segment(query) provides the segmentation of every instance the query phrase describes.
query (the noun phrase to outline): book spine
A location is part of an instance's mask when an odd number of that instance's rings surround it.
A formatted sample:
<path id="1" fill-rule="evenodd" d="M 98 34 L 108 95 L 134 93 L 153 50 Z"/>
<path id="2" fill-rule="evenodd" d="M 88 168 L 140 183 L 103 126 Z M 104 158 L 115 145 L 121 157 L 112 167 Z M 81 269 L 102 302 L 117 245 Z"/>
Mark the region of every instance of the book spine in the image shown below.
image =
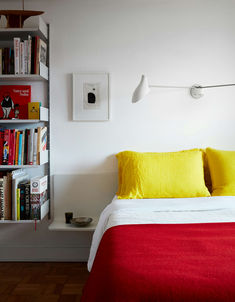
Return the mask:
<path id="1" fill-rule="evenodd" d="M 2 50 L 4 49 L 0 48 L 0 74 L 2 74 Z"/>
<path id="2" fill-rule="evenodd" d="M 38 135 L 37 130 L 36 128 L 34 132 L 33 145 L 33 165 L 36 165 L 37 163 L 37 137 Z"/>
<path id="3" fill-rule="evenodd" d="M 11 129 L 13 130 L 10 130 L 10 137 L 9 152 L 9 156 L 8 165 L 14 165 L 14 157 L 15 145 L 14 147 L 15 143 L 15 129 Z"/>
<path id="4" fill-rule="evenodd" d="M 3 186 L 3 178 L 0 178 L 0 220 L 4 220 L 4 211 L 5 213 L 4 208 L 4 201 Z"/>
<path id="5" fill-rule="evenodd" d="M 17 220 L 20 220 L 20 190 L 18 187 L 16 191 L 16 195 L 17 209 Z"/>
<path id="6" fill-rule="evenodd" d="M 29 34 L 28 39 L 28 74 L 31 74 L 31 61 L 32 45 L 32 38 Z"/>
<path id="7" fill-rule="evenodd" d="M 8 202 L 6 215 L 6 219 L 8 220 L 12 220 L 12 176 L 11 172 L 7 172 L 7 198 Z"/>
<path id="8" fill-rule="evenodd" d="M 8 165 L 9 156 L 9 152 L 10 136 L 10 131 L 9 129 L 5 129 L 4 132 L 4 138 L 3 153 L 3 165 Z"/>
<path id="9" fill-rule="evenodd" d="M 10 207 L 8 198 L 9 197 L 8 194 L 8 189 L 7 176 L 3 176 L 3 192 L 4 208 L 4 220 L 9 220 L 9 211 L 10 213 L 9 205 Z"/>
<path id="10" fill-rule="evenodd" d="M 24 62 L 25 70 L 25 74 L 28 74 L 28 40 L 25 40 L 24 43 Z"/>
<path id="11" fill-rule="evenodd" d="M 42 127 L 38 127 L 37 130 L 38 134 L 37 139 L 37 163 L 39 166 L 40 162 L 40 147 L 41 143 L 40 145 L 41 141 L 41 131 Z"/>
<path id="12" fill-rule="evenodd" d="M 27 128 L 25 131 L 25 136 L 24 151 L 24 159 L 23 164 L 26 165 L 28 164 L 28 138 L 29 132 L 28 134 L 29 130 Z"/>
<path id="13" fill-rule="evenodd" d="M 0 165 L 2 165 L 3 159 L 3 153 L 4 139 L 4 131 L 2 130 L 0 130 Z"/>
<path id="14" fill-rule="evenodd" d="M 35 43 L 35 74 L 39 74 L 39 60 L 40 62 L 39 54 L 40 40 L 39 36 L 36 36 Z"/>
<path id="15" fill-rule="evenodd" d="M 22 130 L 22 149 L 21 156 L 22 154 L 21 159 L 21 163 L 23 166 L 24 162 L 24 154 L 25 140 L 25 130 Z"/>
<path id="16" fill-rule="evenodd" d="M 29 165 L 33 165 L 33 149 L 34 143 L 33 145 L 34 139 L 34 129 L 30 129 L 29 142 L 29 155 L 28 153 L 29 159 Z"/>
<path id="17" fill-rule="evenodd" d="M 22 161 L 22 143 L 23 135 L 21 132 L 19 135 L 19 144 L 18 159 L 18 165 L 21 165 Z"/>
<path id="18" fill-rule="evenodd" d="M 14 66 L 15 74 L 19 74 L 20 72 L 20 48 L 19 50 L 20 46 L 20 38 L 14 38 Z"/>
<path id="19" fill-rule="evenodd" d="M 24 51 L 24 42 L 20 42 L 20 74 L 25 74 L 25 66 Z"/>
<path id="20" fill-rule="evenodd" d="M 20 194 L 20 220 L 25 220 L 25 184 L 19 184 Z"/>
<path id="21" fill-rule="evenodd" d="M 25 184 L 25 219 L 30 219 L 30 210 L 31 206 L 30 201 L 30 183 L 26 183 L 28 184 Z"/>
<path id="22" fill-rule="evenodd" d="M 19 147 L 19 137 L 20 133 L 18 130 L 16 133 L 16 138 L 15 153 L 15 165 L 18 165 L 18 161 Z"/>

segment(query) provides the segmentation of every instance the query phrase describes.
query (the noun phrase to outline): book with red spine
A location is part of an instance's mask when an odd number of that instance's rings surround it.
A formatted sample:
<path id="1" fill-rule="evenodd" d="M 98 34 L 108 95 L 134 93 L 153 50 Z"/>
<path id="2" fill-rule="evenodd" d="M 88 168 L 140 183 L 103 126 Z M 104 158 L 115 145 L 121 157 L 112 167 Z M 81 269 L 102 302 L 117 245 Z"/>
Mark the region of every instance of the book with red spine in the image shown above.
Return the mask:
<path id="1" fill-rule="evenodd" d="M 9 158 L 9 154 L 10 138 L 10 131 L 9 129 L 5 129 L 4 131 L 4 135 L 3 152 L 3 160 L 2 164 L 4 165 L 8 165 Z"/>
<path id="2" fill-rule="evenodd" d="M 14 161 L 15 145 L 15 129 L 11 129 L 10 132 L 10 139 L 9 150 L 9 154 L 8 165 L 14 165 Z"/>

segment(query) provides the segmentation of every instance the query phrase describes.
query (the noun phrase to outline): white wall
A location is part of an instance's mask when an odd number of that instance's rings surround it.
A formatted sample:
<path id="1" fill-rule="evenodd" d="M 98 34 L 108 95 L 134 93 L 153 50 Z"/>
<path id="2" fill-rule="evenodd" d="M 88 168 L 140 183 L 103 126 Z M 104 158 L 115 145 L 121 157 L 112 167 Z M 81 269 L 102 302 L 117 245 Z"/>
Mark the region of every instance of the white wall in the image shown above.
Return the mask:
<path id="1" fill-rule="evenodd" d="M 40 0 L 25 0 L 26 9 L 46 10 L 44 17 L 51 25 L 51 82 L 52 172 L 56 175 L 76 175 L 78 188 L 69 198 L 74 201 L 74 207 L 79 209 L 79 205 L 88 199 L 93 184 L 87 177 L 86 190 L 79 190 L 80 175 L 93 175 L 116 173 L 117 165 L 114 154 L 122 150 L 128 149 L 142 151 L 170 151 L 196 147 L 204 147 L 209 146 L 224 149 L 235 149 L 234 131 L 235 127 L 235 87 L 206 90 L 204 98 L 197 100 L 190 98 L 188 90 L 155 90 L 142 102 L 134 105 L 130 104 L 132 92 L 139 80 L 142 73 L 147 74 L 150 82 L 154 84 L 188 86 L 196 83 L 204 85 L 235 82 L 235 18 L 235 0 L 229 0 L 118 0 Z M 86 123 L 72 122 L 71 73 L 81 71 L 105 71 L 110 73 L 111 79 L 110 99 L 111 103 L 111 120 L 107 122 Z M 38 246 L 60 246 L 63 251 L 56 257 L 62 259 L 82 259 L 79 246 L 88 246 L 90 240 L 83 242 L 80 234 L 52 234 L 42 225 L 38 233 L 33 233 L 33 237 Z M 20 246 L 33 245 L 29 226 L 0 227 L 0 245 L 11 246 L 13 234 L 21 234 L 24 239 L 16 239 Z M 0 1 L 0 9 L 20 8 L 19 1 Z M 105 202 L 93 200 L 92 213 L 101 209 L 108 200 L 104 191 Z M 109 197 L 115 192 L 116 180 L 110 190 L 109 182 L 105 182 Z M 61 202 L 61 197 L 55 194 L 54 207 Z M 90 203 L 88 208 L 81 206 L 83 213 L 89 214 Z M 95 183 L 94 190 L 99 190 L 100 184 Z M 75 252 L 71 254 L 71 245 L 76 247 Z M 46 257 L 53 258 L 52 253 Z M 55 185 L 55 193 L 59 189 Z"/>

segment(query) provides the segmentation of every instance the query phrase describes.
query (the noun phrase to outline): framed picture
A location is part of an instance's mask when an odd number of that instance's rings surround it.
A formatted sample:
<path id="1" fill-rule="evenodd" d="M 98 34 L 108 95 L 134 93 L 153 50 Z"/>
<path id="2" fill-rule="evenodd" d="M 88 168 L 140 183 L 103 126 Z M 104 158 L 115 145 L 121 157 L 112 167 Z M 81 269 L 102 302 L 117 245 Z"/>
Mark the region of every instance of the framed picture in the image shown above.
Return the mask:
<path id="1" fill-rule="evenodd" d="M 105 121 L 109 120 L 109 73 L 73 73 L 73 121 Z"/>

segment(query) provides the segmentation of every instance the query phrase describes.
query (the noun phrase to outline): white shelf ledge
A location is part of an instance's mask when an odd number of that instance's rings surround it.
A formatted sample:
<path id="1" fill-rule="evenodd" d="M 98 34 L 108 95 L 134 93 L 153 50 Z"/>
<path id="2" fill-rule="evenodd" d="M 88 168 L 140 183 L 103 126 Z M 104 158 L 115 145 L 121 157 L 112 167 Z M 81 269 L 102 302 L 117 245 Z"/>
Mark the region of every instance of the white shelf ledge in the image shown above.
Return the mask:
<path id="1" fill-rule="evenodd" d="M 1 74 L 0 77 L 0 81 L 6 81 L 4 82 L 11 81 L 47 81 L 48 79 L 48 67 L 41 63 L 40 64 L 40 74 Z"/>
<path id="2" fill-rule="evenodd" d="M 83 231 L 88 231 L 93 232 L 96 228 L 98 222 L 98 218 L 97 217 L 93 217 L 92 216 L 93 220 L 88 226 L 82 227 L 77 227 L 71 224 L 67 224 L 63 221 L 55 220 L 49 225 L 48 229 L 51 231 L 79 231 L 79 232 Z"/>

